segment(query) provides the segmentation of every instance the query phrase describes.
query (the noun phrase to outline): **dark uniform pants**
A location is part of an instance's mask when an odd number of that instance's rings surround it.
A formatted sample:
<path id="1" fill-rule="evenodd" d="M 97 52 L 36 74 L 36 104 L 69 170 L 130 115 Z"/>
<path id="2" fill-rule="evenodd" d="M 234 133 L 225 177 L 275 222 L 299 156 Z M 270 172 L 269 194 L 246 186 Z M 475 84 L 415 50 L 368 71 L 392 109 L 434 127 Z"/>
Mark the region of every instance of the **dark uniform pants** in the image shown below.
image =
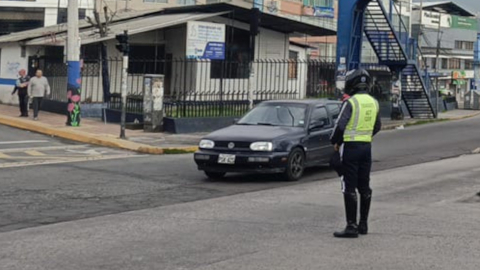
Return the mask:
<path id="1" fill-rule="evenodd" d="M 18 94 L 19 100 L 19 105 L 20 111 L 22 116 L 28 116 L 28 104 L 29 98 L 27 94 L 25 93 L 20 93 Z"/>
<path id="2" fill-rule="evenodd" d="M 370 188 L 370 173 L 372 164 L 371 143 L 355 142 L 344 143 L 342 157 L 343 168 L 344 172 L 342 184 L 342 192 L 345 194 L 351 194 L 356 193 L 357 188 L 360 194 L 364 196 L 369 196 L 372 192 Z"/>

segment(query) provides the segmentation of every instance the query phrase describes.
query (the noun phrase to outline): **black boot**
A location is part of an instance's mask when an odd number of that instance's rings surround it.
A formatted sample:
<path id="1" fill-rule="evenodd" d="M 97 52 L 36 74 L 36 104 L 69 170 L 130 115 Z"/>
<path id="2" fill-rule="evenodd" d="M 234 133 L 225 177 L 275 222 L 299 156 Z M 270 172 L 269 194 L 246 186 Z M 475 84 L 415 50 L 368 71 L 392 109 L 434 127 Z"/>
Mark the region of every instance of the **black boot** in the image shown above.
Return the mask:
<path id="1" fill-rule="evenodd" d="M 371 201 L 372 196 L 371 192 L 366 194 L 361 194 L 360 199 L 360 220 L 359 224 L 358 229 L 359 234 L 365 235 L 368 234 L 368 222 L 367 224 Z"/>
<path id="2" fill-rule="evenodd" d="M 348 194 L 344 194 L 345 209 L 346 213 L 347 225 L 344 231 L 334 233 L 334 236 L 338 238 L 357 238 L 358 236 L 357 217 L 357 197 L 356 193 L 352 193 Z"/>

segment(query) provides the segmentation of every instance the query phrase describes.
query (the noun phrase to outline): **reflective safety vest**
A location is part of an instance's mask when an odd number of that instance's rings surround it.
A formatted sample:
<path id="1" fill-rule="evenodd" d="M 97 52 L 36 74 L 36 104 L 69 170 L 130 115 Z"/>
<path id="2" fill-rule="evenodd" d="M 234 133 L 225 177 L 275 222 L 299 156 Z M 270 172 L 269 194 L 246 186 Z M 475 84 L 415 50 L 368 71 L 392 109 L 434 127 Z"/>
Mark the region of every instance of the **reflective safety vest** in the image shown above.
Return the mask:
<path id="1" fill-rule="evenodd" d="M 372 142 L 373 132 L 377 116 L 379 112 L 379 104 L 374 98 L 367 94 L 357 94 L 353 96 L 347 101 L 351 104 L 352 110 L 352 114 L 344 133 L 344 142 Z"/>

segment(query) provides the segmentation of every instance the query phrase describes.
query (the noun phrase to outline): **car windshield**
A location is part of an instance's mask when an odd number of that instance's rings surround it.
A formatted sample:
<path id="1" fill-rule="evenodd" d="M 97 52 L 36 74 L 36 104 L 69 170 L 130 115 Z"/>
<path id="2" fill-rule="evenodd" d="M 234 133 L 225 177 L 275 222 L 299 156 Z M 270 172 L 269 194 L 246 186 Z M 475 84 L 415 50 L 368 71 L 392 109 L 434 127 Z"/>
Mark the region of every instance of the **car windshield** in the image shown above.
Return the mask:
<path id="1" fill-rule="evenodd" d="M 306 105 L 298 104 L 264 104 L 266 105 L 261 105 L 255 108 L 243 117 L 237 124 L 240 125 L 264 125 L 279 126 L 300 127 L 304 127 L 305 123 Z"/>

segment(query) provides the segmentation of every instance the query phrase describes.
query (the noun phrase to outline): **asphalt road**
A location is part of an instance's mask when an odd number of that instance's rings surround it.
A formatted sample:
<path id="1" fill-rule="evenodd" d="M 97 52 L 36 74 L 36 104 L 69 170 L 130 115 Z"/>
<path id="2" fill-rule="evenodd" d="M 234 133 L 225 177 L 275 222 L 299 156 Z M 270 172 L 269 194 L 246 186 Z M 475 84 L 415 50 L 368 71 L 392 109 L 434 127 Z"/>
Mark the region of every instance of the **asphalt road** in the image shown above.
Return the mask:
<path id="1" fill-rule="evenodd" d="M 0 233 L 0 269 L 5 270 L 159 270 L 315 270 L 320 269 L 350 270 L 354 269 L 423 270 L 476 270 L 480 264 L 479 251 L 480 198 L 472 190 L 480 190 L 479 167 L 480 155 L 470 155 L 457 158 L 372 173 L 374 196 L 369 222 L 369 234 L 355 239 L 337 239 L 331 234 L 345 225 L 343 202 L 336 181 L 318 181 L 212 199 L 129 212 Z"/>
<path id="2" fill-rule="evenodd" d="M 158 156 L 141 156 L 122 151 L 84 146 L 80 149 L 69 151 L 73 144 L 52 138 L 0 126 L 0 153 L 19 147 L 19 144 L 8 144 L 14 141 L 38 141 L 27 143 L 21 147 L 28 147 L 30 153 L 41 152 L 43 156 L 33 156 L 33 159 L 47 159 L 52 156 L 48 163 L 33 164 L 31 159 L 22 160 L 22 156 L 14 153 L 3 153 L 16 159 L 7 163 L 24 162 L 13 166 L 1 166 L 5 161 L 0 157 L 0 232 L 72 220 L 193 201 L 297 184 L 283 182 L 271 176 L 232 175 L 221 181 L 210 181 L 197 171 L 192 159 L 192 155 Z M 480 117 L 465 120 L 411 127 L 404 130 L 385 131 L 379 134 L 374 143 L 374 170 L 381 170 L 426 162 L 466 154 L 480 147 Z M 326 167 L 308 170 L 306 177 L 298 183 L 302 183 L 332 178 L 336 175 Z M 43 150 L 51 146 L 60 148 L 53 150 Z"/>

